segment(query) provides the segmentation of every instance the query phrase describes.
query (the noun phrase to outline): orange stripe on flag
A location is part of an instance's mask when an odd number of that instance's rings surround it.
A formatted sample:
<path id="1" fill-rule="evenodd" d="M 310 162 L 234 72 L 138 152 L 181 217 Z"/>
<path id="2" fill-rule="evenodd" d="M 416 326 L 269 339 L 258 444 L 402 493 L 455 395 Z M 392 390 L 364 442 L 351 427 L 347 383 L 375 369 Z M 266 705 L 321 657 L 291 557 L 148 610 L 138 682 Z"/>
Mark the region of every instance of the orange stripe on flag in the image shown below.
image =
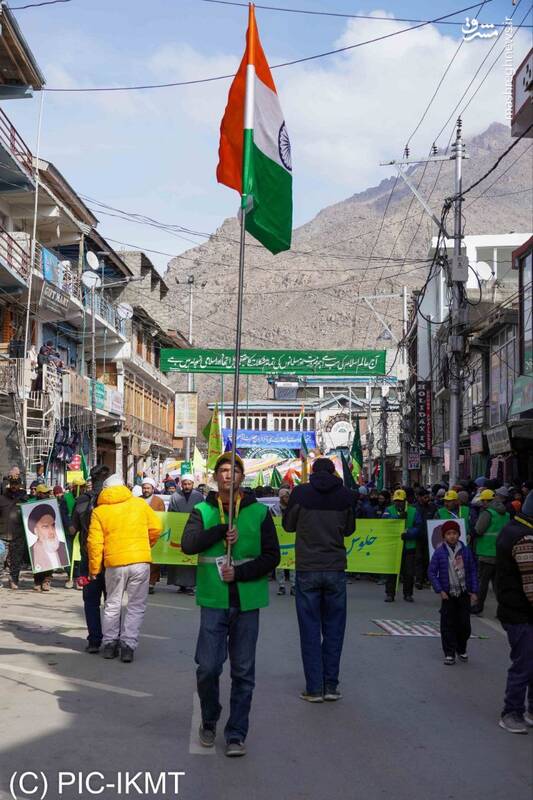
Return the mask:
<path id="1" fill-rule="evenodd" d="M 244 128 L 244 114 L 246 79 L 246 68 L 248 64 L 255 64 L 256 73 L 259 79 L 275 93 L 276 89 L 258 34 L 255 18 L 254 6 L 250 4 L 249 13 L 249 24 L 246 39 L 247 43 L 245 52 L 237 73 L 230 87 L 227 104 L 220 128 L 219 161 L 217 168 L 217 181 L 242 193 L 243 132 Z"/>

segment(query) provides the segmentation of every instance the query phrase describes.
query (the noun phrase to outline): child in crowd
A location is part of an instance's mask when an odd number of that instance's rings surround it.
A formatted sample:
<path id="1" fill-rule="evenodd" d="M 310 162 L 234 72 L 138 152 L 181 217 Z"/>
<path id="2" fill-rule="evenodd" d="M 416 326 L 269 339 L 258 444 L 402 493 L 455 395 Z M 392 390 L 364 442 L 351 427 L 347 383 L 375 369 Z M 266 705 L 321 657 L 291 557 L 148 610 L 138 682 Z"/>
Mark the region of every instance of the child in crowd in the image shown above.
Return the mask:
<path id="1" fill-rule="evenodd" d="M 470 606 L 477 602 L 478 581 L 475 561 L 471 550 L 460 541 L 460 529 L 456 520 L 446 520 L 442 526 L 443 542 L 434 551 L 428 570 L 428 576 L 436 593 L 440 594 L 442 601 L 440 612 L 441 616 L 441 639 L 445 657 L 444 664 L 453 665 L 456 661 L 456 653 L 462 662 L 468 662 L 467 643 L 471 635 L 470 614 Z"/>

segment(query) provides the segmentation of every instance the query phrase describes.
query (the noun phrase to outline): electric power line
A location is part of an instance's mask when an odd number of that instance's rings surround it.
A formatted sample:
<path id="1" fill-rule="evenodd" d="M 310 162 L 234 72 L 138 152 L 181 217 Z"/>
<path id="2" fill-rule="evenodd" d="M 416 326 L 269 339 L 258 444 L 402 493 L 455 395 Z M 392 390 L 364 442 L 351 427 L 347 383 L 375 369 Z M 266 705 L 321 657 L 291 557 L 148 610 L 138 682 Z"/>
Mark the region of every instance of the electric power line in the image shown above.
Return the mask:
<path id="1" fill-rule="evenodd" d="M 283 62 L 269 66 L 271 70 L 295 65 L 324 58 L 341 53 L 346 52 L 371 44 L 386 40 L 441 21 L 478 7 L 479 3 L 456 10 L 448 14 L 387 34 L 353 44 L 304 57 Z M 42 90 L 49 92 L 74 93 L 101 92 L 130 91 L 177 87 L 216 82 L 236 77 L 234 73 L 195 79 L 154 84 L 135 85 L 114 87 L 49 87 Z M 489 2 L 493 0 L 485 0 Z"/>

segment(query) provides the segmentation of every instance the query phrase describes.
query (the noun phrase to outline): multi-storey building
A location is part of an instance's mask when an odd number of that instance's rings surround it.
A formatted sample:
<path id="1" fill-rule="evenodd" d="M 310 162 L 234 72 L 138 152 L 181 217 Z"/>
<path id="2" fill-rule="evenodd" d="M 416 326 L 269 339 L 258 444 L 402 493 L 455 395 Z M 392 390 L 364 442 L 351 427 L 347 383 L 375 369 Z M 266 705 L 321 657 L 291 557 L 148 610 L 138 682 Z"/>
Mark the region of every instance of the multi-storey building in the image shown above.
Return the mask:
<path id="1" fill-rule="evenodd" d="M 468 313 L 462 324 L 465 341 L 464 369 L 461 378 L 461 398 L 459 475 L 464 478 L 486 475 L 504 479 L 532 477 L 531 445 L 532 425 L 515 418 L 515 394 L 518 377 L 525 374 L 527 357 L 521 336 L 528 323 L 519 327 L 520 304 L 524 323 L 527 302 L 519 288 L 517 263 L 523 280 L 528 281 L 527 252 L 529 233 L 465 236 L 464 247 L 471 268 L 466 288 Z M 419 293 L 414 293 L 409 343 L 410 378 L 408 387 L 413 411 L 407 425 L 411 448 L 422 448 L 419 468 L 412 477 L 431 482 L 439 479 L 449 471 L 449 397 L 450 373 L 448 354 L 449 292 L 444 271 L 438 267 L 421 300 Z M 522 413 L 529 413 L 525 405 Z"/>

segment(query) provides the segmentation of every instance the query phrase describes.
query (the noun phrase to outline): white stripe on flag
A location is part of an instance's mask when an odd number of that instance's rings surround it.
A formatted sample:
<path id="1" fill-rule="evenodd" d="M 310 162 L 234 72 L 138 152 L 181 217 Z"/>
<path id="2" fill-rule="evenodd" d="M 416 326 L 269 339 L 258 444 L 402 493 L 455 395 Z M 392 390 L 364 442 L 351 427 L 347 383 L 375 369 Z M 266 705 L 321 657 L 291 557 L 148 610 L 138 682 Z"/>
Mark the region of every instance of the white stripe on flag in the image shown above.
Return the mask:
<path id="1" fill-rule="evenodd" d="M 264 155 L 286 170 L 280 158 L 279 145 L 279 133 L 284 121 L 283 114 L 277 94 L 268 87 L 256 76 L 255 81 L 255 109 L 254 132 L 254 143 Z"/>
<path id="2" fill-rule="evenodd" d="M 255 86 L 255 65 L 247 65 L 246 74 L 245 106 L 244 113 L 244 129 L 254 129 Z"/>

